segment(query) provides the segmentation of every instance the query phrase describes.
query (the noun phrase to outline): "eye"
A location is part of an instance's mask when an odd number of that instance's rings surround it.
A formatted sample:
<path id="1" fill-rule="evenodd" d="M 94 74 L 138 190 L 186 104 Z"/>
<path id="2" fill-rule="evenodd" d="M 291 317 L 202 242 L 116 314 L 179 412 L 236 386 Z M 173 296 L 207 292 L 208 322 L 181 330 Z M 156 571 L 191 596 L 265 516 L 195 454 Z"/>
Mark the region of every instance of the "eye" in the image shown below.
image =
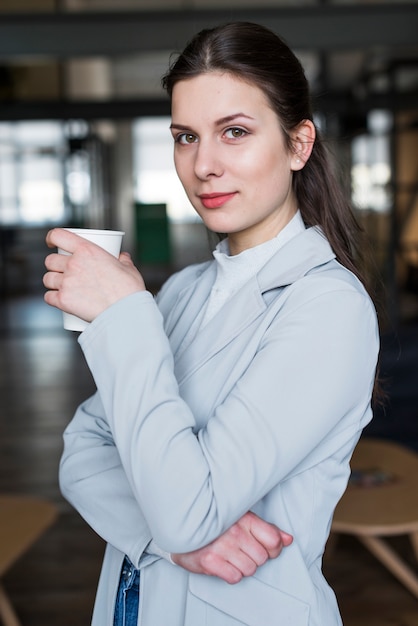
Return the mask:
<path id="1" fill-rule="evenodd" d="M 197 141 L 197 137 L 193 134 L 189 133 L 182 133 L 178 135 L 177 135 L 175 139 L 176 143 L 185 144 L 191 144 L 196 142 Z"/>
<path id="2" fill-rule="evenodd" d="M 232 139 L 237 139 L 242 137 L 249 133 L 243 129 L 238 127 L 231 127 L 226 130 L 225 133 L 226 137 Z"/>

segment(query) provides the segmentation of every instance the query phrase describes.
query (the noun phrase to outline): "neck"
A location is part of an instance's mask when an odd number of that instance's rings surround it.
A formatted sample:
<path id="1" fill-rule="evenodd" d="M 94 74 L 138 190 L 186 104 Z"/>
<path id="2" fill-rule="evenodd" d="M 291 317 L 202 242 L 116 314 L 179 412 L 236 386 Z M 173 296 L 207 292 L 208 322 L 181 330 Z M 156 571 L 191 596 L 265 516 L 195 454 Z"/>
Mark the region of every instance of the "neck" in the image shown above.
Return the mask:
<path id="1" fill-rule="evenodd" d="M 297 211 L 296 206 L 288 211 L 283 212 L 262 224 L 257 229 L 251 228 L 235 233 L 228 233 L 228 240 L 230 255 L 235 255 L 266 242 L 276 237 L 294 217 Z"/>

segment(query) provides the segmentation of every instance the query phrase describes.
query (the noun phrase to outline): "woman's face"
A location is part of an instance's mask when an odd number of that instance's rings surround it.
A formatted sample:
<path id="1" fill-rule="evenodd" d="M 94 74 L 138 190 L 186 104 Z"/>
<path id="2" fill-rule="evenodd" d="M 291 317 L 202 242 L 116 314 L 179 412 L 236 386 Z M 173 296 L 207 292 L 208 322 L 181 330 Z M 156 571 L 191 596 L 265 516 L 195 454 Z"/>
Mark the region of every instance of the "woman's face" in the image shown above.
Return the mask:
<path id="1" fill-rule="evenodd" d="M 208 228 L 215 232 L 228 234 L 231 254 L 235 254 L 273 238 L 289 221 L 297 210 L 296 199 L 292 190 L 292 169 L 301 169 L 297 155 L 286 148 L 283 133 L 277 116 L 270 106 L 263 92 L 257 87 L 227 73 L 211 72 L 176 83 L 172 96 L 172 121 L 171 130 L 175 141 L 174 158 L 177 172 L 190 201 Z"/>

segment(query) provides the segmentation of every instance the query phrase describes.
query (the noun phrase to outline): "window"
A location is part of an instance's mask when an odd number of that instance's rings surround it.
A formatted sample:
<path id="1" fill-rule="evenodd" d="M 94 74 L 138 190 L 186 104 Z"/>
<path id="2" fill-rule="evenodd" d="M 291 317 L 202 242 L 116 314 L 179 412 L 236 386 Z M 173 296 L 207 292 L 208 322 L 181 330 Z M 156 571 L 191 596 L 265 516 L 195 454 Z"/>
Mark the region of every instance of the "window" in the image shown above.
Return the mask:
<path id="1" fill-rule="evenodd" d="M 176 174 L 173 161 L 173 140 L 169 129 L 170 117 L 160 117 L 158 118 L 143 118 L 135 121 L 133 126 L 134 146 L 135 200 L 138 202 L 156 204 L 166 203 L 168 219 L 173 222 L 194 222 L 200 220 L 189 201 Z"/>
<path id="2" fill-rule="evenodd" d="M 369 133 L 356 137 L 352 144 L 352 199 L 355 206 L 361 210 L 372 210 L 378 212 L 386 212 L 390 210 L 392 201 L 389 185 L 392 175 L 390 161 L 390 140 L 389 133 L 392 123 L 390 112 L 377 110 L 371 112 L 368 117 L 368 125 Z"/>
<path id="3" fill-rule="evenodd" d="M 65 155 L 65 140 L 63 124 L 58 122 L 34 122 L 0 123 L 0 225 L 40 225 L 48 223 L 56 223 L 62 221 L 66 216 L 63 181 L 63 166 Z"/>

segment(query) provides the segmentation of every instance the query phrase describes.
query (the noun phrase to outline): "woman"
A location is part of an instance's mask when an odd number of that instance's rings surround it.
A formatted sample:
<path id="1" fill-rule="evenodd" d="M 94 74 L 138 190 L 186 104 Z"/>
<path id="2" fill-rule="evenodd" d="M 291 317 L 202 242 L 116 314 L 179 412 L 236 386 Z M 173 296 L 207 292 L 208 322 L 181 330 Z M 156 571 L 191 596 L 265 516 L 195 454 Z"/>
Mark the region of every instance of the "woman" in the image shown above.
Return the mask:
<path id="1" fill-rule="evenodd" d="M 97 393 L 80 406 L 66 431 L 60 478 L 63 493 L 98 533 L 108 542 L 93 617 L 93 625 L 127 624 L 181 626 L 285 625 L 333 626 L 341 624 L 337 602 L 322 573 L 321 562 L 335 506 L 346 488 L 351 455 L 364 426 L 369 422 L 378 348 L 376 313 L 356 267 L 359 229 L 336 183 L 312 118 L 307 82 L 298 59 L 275 34 L 256 24 L 233 23 L 199 33 L 173 64 L 162 82 L 171 97 L 175 166 L 188 197 L 209 230 L 225 235 L 211 261 L 184 269 L 168 280 L 155 300 L 146 290 L 142 277 L 125 253 L 118 260 L 72 233 L 56 228 L 47 235 L 47 243 L 71 251 L 72 256 L 48 255 L 44 280 L 47 302 L 93 323 L 78 338 L 97 386 Z"/>

